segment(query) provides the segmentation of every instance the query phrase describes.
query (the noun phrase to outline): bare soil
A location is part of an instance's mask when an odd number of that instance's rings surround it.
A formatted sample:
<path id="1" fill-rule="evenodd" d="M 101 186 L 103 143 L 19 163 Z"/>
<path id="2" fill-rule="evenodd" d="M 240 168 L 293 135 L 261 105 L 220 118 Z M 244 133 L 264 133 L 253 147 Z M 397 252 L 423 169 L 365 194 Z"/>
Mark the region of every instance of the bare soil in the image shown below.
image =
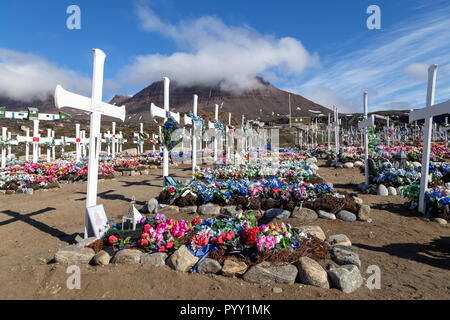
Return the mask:
<path id="1" fill-rule="evenodd" d="M 405 206 L 406 200 L 398 196 L 381 197 L 372 195 L 359 195 L 371 208 L 372 223 L 319 220 L 315 222 L 328 235 L 345 233 L 359 252 L 362 263 L 361 271 L 365 281 L 371 274 L 365 272 L 370 265 L 377 265 L 381 271 L 381 289 L 370 290 L 364 285 L 353 294 L 346 294 L 336 289 L 328 290 L 299 284 L 289 285 L 275 285 L 283 289 L 281 294 L 272 293 L 272 286 L 249 284 L 241 279 L 212 275 L 204 275 L 176 272 L 167 267 L 158 268 L 144 265 L 81 266 L 81 290 L 68 290 L 66 284 L 69 275 L 66 266 L 55 264 L 51 262 L 57 250 L 70 242 L 77 233 L 83 233 L 86 184 L 63 184 L 59 190 L 38 191 L 32 196 L 20 194 L 0 197 L 0 299 L 228 299 L 245 300 L 254 299 L 450 299 L 450 228 L 422 218 L 407 210 Z M 159 194 L 162 183 L 162 169 L 152 170 L 150 175 L 130 177 L 117 177 L 113 180 L 99 181 L 99 203 L 103 203 L 108 217 L 119 220 L 129 207 L 131 199 L 135 196 L 139 208 L 149 199 Z M 339 190 L 358 193 L 357 185 L 364 180 L 358 169 L 338 169 L 321 167 L 319 173 L 321 177 L 330 182 Z M 170 168 L 170 173 L 182 179 L 190 178 L 190 167 Z M 178 215 L 193 220 L 197 215 Z M 295 219 L 289 219 L 292 225 L 301 224 Z"/>

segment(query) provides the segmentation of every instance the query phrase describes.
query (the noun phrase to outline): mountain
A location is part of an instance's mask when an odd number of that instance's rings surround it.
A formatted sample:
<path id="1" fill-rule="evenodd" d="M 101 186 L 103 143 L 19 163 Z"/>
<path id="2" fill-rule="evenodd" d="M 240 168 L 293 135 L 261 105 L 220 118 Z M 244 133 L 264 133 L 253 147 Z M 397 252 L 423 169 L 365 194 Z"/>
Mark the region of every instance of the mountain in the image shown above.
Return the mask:
<path id="1" fill-rule="evenodd" d="M 213 113 L 215 104 L 220 105 L 219 114 L 222 122 L 228 123 L 228 112 L 231 112 L 233 117 L 240 122 L 243 114 L 247 119 L 266 121 L 276 121 L 283 117 L 287 120 L 287 116 L 289 113 L 289 94 L 291 101 L 292 117 L 310 117 L 321 113 L 326 114 L 332 111 L 305 98 L 299 95 L 286 92 L 275 87 L 261 78 L 259 78 L 260 87 L 256 89 L 246 91 L 239 94 L 235 94 L 221 89 L 219 84 L 213 87 L 199 86 L 192 86 L 190 87 L 180 86 L 175 82 L 171 82 L 170 90 L 170 109 L 176 112 L 186 113 L 192 111 L 193 99 L 194 94 L 198 94 L 198 111 L 205 110 Z M 153 121 L 150 117 L 149 107 L 152 102 L 159 107 L 163 107 L 163 81 L 158 81 L 137 93 L 133 97 L 115 96 L 110 102 L 118 105 L 125 104 L 127 109 L 127 121 L 137 121 L 141 117 L 144 122 Z M 313 113 L 308 110 L 317 111 Z M 296 110 L 298 106 L 301 110 Z"/>
<path id="2" fill-rule="evenodd" d="M 291 102 L 292 117 L 310 117 L 321 113 L 328 114 L 330 110 L 299 95 L 286 92 L 275 87 L 261 78 L 258 78 L 261 87 L 236 94 L 222 90 L 219 84 L 210 87 L 202 86 L 196 86 L 188 87 L 180 86 L 172 80 L 170 88 L 170 106 L 172 111 L 186 113 L 192 110 L 193 98 L 194 93 L 198 95 L 198 111 L 201 116 L 205 115 L 209 120 L 213 116 L 215 103 L 221 106 L 219 113 L 220 121 L 228 124 L 228 112 L 232 113 L 234 125 L 240 123 L 242 115 L 247 119 L 266 121 L 287 122 L 289 111 L 289 94 Z M 163 80 L 154 83 L 132 96 L 117 95 L 109 102 L 118 105 L 126 105 L 127 114 L 125 122 L 138 123 L 136 122 L 155 123 L 150 117 L 149 109 L 152 102 L 163 108 Z M 36 107 L 43 113 L 57 113 L 54 103 L 53 95 L 49 95 L 45 100 L 35 100 L 30 102 L 16 101 L 0 97 L 0 106 L 6 106 L 7 110 L 14 111 L 25 110 L 31 106 Z M 84 112 L 67 108 L 62 110 L 77 119 L 87 119 L 88 115 Z M 315 114 L 309 110 L 317 111 Z"/>

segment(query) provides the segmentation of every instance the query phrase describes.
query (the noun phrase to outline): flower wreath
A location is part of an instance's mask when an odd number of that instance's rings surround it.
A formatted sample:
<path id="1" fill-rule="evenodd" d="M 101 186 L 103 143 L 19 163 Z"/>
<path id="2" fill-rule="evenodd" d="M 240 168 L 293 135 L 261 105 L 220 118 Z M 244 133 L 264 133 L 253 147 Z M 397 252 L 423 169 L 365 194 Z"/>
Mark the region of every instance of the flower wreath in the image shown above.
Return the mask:
<path id="1" fill-rule="evenodd" d="M 12 139 L 5 139 L 4 141 L 2 137 L 0 140 L 0 141 L 2 148 L 8 147 L 12 145 L 11 143 Z"/>
<path id="2" fill-rule="evenodd" d="M 197 116 L 193 114 L 192 110 L 191 112 L 188 113 L 188 116 L 191 117 L 193 122 L 197 123 L 197 126 L 200 126 L 201 130 L 201 132 L 204 132 L 205 130 L 205 122 L 203 118 L 197 115 Z"/>
<path id="3" fill-rule="evenodd" d="M 55 139 L 51 139 L 53 140 L 50 142 L 46 142 L 45 145 L 47 149 L 48 147 L 48 149 L 56 146 Z"/>
<path id="4" fill-rule="evenodd" d="M 215 128 L 219 130 L 223 135 L 225 131 L 224 128 L 223 124 L 219 121 L 214 119 L 213 121 Z"/>
<path id="5" fill-rule="evenodd" d="M 161 140 L 161 144 L 166 147 L 168 151 L 172 150 L 174 148 L 178 141 L 173 141 L 172 139 L 172 135 L 178 128 L 179 130 L 179 126 L 176 121 L 170 114 L 170 111 L 167 119 L 163 126 L 162 133 L 162 135 L 160 139 Z"/>

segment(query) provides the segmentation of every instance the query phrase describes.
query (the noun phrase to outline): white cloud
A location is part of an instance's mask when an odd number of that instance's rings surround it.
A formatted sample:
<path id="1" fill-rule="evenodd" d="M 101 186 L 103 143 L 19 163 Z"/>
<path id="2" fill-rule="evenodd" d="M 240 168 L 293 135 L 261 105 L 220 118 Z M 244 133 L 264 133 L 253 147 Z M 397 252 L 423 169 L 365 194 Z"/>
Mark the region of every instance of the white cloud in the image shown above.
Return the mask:
<path id="1" fill-rule="evenodd" d="M 404 68 L 404 70 L 405 74 L 413 79 L 418 80 L 426 80 L 428 75 L 428 71 L 429 65 L 424 63 L 413 63 Z"/>
<path id="2" fill-rule="evenodd" d="M 45 59 L 36 55 L 24 53 L 3 48 L 0 48 L 0 95 L 5 96 L 12 99 L 29 101 L 35 98 L 44 99 L 54 91 L 57 84 L 61 84 L 65 87 L 81 93 L 85 93 L 90 91 L 90 79 L 81 76 L 74 71 L 58 67 Z"/>
<path id="3" fill-rule="evenodd" d="M 15 100 L 30 101 L 34 99 L 44 99 L 55 90 L 57 84 L 61 84 L 65 88 L 77 93 L 90 96 L 91 90 L 91 78 L 85 77 L 70 69 L 62 68 L 40 56 L 16 51 L 4 48 L 0 48 L 0 96 L 7 97 Z M 121 88 L 117 83 L 106 78 L 103 86 L 107 89 L 115 90 Z"/>
<path id="4" fill-rule="evenodd" d="M 319 59 L 317 55 L 311 54 L 305 49 L 300 41 L 290 37 L 276 38 L 270 35 L 263 35 L 247 26 L 229 26 L 218 18 L 210 16 L 201 17 L 196 20 L 184 21 L 176 25 L 164 23 L 159 18 L 152 10 L 146 7 L 138 6 L 137 11 L 141 26 L 145 31 L 161 33 L 176 42 L 184 51 L 174 53 L 170 55 L 151 54 L 135 57 L 133 62 L 121 69 L 121 77 L 133 84 L 147 84 L 166 76 L 182 85 L 214 85 L 220 82 L 221 88 L 232 91 L 239 91 L 257 87 L 258 83 L 254 76 L 266 73 L 274 77 L 279 73 L 290 75 L 301 74 L 307 67 L 315 67 L 319 65 Z"/>
<path id="5" fill-rule="evenodd" d="M 400 22 L 389 30 L 384 30 L 383 33 L 370 39 L 368 43 L 358 43 L 355 50 L 351 47 L 347 48 L 348 54 L 335 57 L 322 57 L 325 62 L 323 68 L 310 77 L 300 85 L 296 86 L 297 93 L 303 94 L 316 102 L 329 100 L 337 103 L 342 98 L 342 107 L 352 113 L 354 107 L 361 108 L 362 94 L 363 90 L 369 90 L 369 111 L 393 106 L 408 109 L 424 106 L 426 94 L 427 69 L 429 65 L 435 63 L 439 66 L 437 79 L 436 102 L 448 99 L 448 89 L 450 85 L 450 79 L 447 74 L 450 67 L 450 20 L 448 16 L 450 12 L 450 5 L 435 12 L 429 12 Z M 333 96 L 331 92 L 339 96 L 330 100 Z M 351 101 L 358 101 L 354 106 Z M 323 98 L 317 93 L 323 93 Z"/>

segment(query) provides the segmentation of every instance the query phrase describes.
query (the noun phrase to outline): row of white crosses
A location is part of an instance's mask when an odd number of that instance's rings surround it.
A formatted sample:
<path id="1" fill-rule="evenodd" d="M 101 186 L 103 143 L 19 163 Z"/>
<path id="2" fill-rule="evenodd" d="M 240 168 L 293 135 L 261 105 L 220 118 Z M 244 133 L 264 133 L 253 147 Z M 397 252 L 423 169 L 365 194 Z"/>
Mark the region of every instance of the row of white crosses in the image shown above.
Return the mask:
<path id="1" fill-rule="evenodd" d="M 428 185 L 429 167 L 430 155 L 432 124 L 433 117 L 449 113 L 450 111 L 450 100 L 435 105 L 434 102 L 436 79 L 437 69 L 437 65 L 431 65 L 428 70 L 428 86 L 427 91 L 426 106 L 425 108 L 412 111 L 409 116 L 409 122 L 411 123 L 414 121 L 425 119 L 425 123 L 423 131 L 423 146 L 422 159 L 421 176 L 419 202 L 419 212 L 425 214 L 425 202 L 424 198 Z"/>
<path id="2" fill-rule="evenodd" d="M 86 208 L 96 206 L 97 202 L 98 174 L 98 167 L 101 138 L 100 127 L 102 114 L 108 116 L 124 121 L 126 112 L 125 106 L 116 106 L 102 102 L 103 80 L 104 63 L 106 56 L 103 51 L 97 49 L 93 49 L 94 57 L 93 76 L 92 85 L 92 98 L 90 98 L 69 92 L 65 90 L 59 85 L 55 88 L 55 104 L 58 109 L 68 107 L 89 112 L 90 114 L 90 127 L 88 171 L 87 191 L 86 202 Z M 85 219 L 85 238 L 94 234 L 94 230 L 88 230 L 88 215 L 86 209 Z"/>

